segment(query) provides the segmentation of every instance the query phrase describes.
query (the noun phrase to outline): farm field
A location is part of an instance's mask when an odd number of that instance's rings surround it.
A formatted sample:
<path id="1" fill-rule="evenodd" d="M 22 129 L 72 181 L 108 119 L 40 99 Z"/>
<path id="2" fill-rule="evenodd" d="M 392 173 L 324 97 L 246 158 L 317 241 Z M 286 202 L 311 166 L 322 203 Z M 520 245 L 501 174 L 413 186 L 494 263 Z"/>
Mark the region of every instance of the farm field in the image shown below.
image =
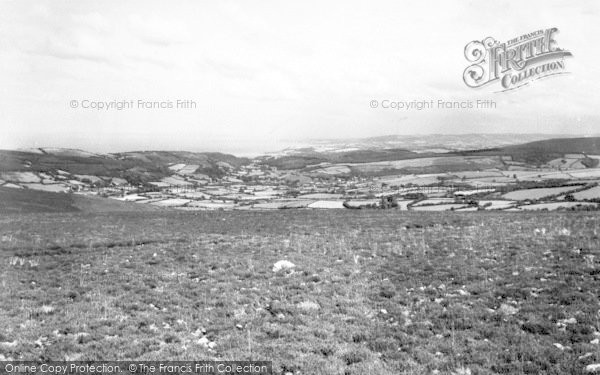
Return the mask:
<path id="1" fill-rule="evenodd" d="M 540 210 L 544 209 L 549 210 L 555 210 L 561 208 L 584 207 L 597 208 L 599 204 L 588 202 L 553 202 L 551 203 L 544 203 L 527 205 L 519 206 L 518 209 L 529 210 Z"/>
<path id="2" fill-rule="evenodd" d="M 426 199 L 414 204 L 413 207 L 416 207 L 424 205 L 436 205 L 446 203 L 451 203 L 455 200 L 452 198 L 434 198 L 432 199 Z"/>
<path id="3" fill-rule="evenodd" d="M 464 204 L 437 204 L 435 205 L 417 206 L 413 206 L 412 210 L 419 211 L 446 211 L 454 209 L 464 208 L 468 206 Z"/>
<path id="4" fill-rule="evenodd" d="M 486 209 L 494 210 L 499 209 L 505 209 L 513 206 L 517 203 L 513 201 L 495 200 L 482 200 L 478 202 L 482 207 L 486 207 Z"/>
<path id="5" fill-rule="evenodd" d="M 573 197 L 578 200 L 583 199 L 600 199 L 600 186 L 596 186 L 585 190 L 574 193 L 573 192 Z"/>
<path id="6" fill-rule="evenodd" d="M 367 172 L 381 171 L 387 169 L 419 168 L 428 167 L 438 167 L 442 169 L 453 168 L 463 171 L 471 169 L 484 169 L 495 168 L 501 165 L 497 158 L 487 157 L 470 157 L 447 156 L 443 157 L 437 157 L 400 160 L 378 162 L 346 164 L 358 171 Z"/>
<path id="7" fill-rule="evenodd" d="M 600 169 L 588 169 L 590 170 L 574 171 L 570 171 L 569 173 L 572 177 L 579 178 L 600 178 Z"/>
<path id="8" fill-rule="evenodd" d="M 109 359 L 163 360 L 232 359 L 273 360 L 275 374 L 578 374 L 591 364 L 600 363 L 600 307 L 599 216 L 594 213 L 419 212 L 354 210 L 177 212 L 161 210 L 152 212 L 5 214 L 0 219 L 0 360 L 86 360 Z M 282 259 L 294 263 L 293 268 L 276 272 L 272 266 Z"/>
<path id="9" fill-rule="evenodd" d="M 576 190 L 581 186 L 563 186 L 565 187 L 544 188 L 526 189 L 520 190 L 516 190 L 509 193 L 503 195 L 503 199 L 516 200 L 541 199 L 547 197 Z"/>

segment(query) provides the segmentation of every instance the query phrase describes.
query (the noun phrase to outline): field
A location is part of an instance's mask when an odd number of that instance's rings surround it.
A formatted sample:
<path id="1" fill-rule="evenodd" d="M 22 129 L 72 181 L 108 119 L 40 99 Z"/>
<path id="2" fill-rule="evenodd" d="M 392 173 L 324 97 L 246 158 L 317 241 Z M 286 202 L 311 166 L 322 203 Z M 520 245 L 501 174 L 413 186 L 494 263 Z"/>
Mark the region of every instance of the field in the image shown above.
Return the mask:
<path id="1" fill-rule="evenodd" d="M 516 200 L 527 200 L 540 199 L 551 196 L 557 195 L 578 189 L 581 186 L 564 186 L 566 187 L 544 188 L 526 189 L 520 190 L 516 190 L 509 193 L 503 195 L 503 199 Z"/>
<path id="2" fill-rule="evenodd" d="M 589 189 L 574 193 L 573 196 L 577 199 L 600 199 L 600 186 L 596 186 Z"/>
<path id="3" fill-rule="evenodd" d="M 544 203 L 527 205 L 519 206 L 519 209 L 526 210 L 555 210 L 561 208 L 585 207 L 596 208 L 598 204 L 587 202 L 554 202 L 550 203 Z"/>
<path id="4" fill-rule="evenodd" d="M 450 213 L 386 211 L 283 211 L 265 212 L 175 212 L 7 214 L 0 217 L 0 301 L 0 359 L 70 360 L 115 359 L 273 359 L 276 374 L 466 374 L 581 373 L 587 365 L 600 362 L 599 339 L 600 317 L 599 217 L 592 213 Z M 288 259 L 295 267 L 274 273 L 273 264 Z"/>
<path id="5" fill-rule="evenodd" d="M 434 205 L 414 206 L 413 206 L 412 210 L 419 211 L 445 211 L 449 210 L 462 208 L 467 207 L 466 205 L 462 204 L 438 204 Z"/>
<path id="6" fill-rule="evenodd" d="M 502 165 L 497 158 L 489 157 L 444 156 L 442 157 L 434 157 L 387 161 L 365 163 L 347 164 L 354 170 L 363 173 L 381 172 L 387 169 L 404 170 L 410 171 L 411 170 L 419 171 L 423 173 L 435 173 L 455 170 L 460 171 L 478 170 L 482 169 L 495 168 Z"/>

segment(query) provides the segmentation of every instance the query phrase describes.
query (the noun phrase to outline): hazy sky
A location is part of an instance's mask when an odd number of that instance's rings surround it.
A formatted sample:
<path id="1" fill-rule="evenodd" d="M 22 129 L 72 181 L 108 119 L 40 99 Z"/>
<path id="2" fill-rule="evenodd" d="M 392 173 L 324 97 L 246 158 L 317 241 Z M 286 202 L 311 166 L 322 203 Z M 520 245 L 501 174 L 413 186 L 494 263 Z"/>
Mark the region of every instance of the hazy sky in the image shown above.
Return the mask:
<path id="1" fill-rule="evenodd" d="M 395 134 L 505 132 L 536 133 L 598 133 L 600 112 L 600 2 L 596 1 L 328 1 L 94 1 L 0 1 L 0 148 L 35 147 L 69 147 L 100 151 L 151 149 L 219 150 L 242 153 L 276 150 L 286 141 L 313 138 L 345 138 Z M 474 90 L 466 86 L 461 77 L 468 64 L 463 54 L 466 43 L 492 36 L 502 42 L 536 30 L 558 27 L 557 45 L 574 53 L 565 63 L 570 74 L 541 80 L 513 92 L 495 93 L 489 88 Z M 444 110 L 400 111 L 370 107 L 370 100 L 495 100 L 498 108 L 489 110 Z M 138 100 L 174 102 L 178 100 L 195 100 L 197 108 L 137 109 Z M 84 103 L 119 101 L 134 101 L 134 108 L 102 110 L 81 107 Z"/>

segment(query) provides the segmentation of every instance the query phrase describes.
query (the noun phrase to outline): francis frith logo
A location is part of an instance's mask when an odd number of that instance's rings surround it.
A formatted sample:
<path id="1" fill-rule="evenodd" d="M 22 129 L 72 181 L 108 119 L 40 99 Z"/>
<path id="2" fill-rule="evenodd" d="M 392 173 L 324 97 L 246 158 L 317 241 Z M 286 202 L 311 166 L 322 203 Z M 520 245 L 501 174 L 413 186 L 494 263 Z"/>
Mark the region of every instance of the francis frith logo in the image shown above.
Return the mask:
<path id="1" fill-rule="evenodd" d="M 464 52 L 466 59 L 472 64 L 464 70 L 463 79 L 466 85 L 472 88 L 478 88 L 490 84 L 499 84 L 501 88 L 497 91 L 508 91 L 524 86 L 538 79 L 560 74 L 567 73 L 565 66 L 565 58 L 572 56 L 571 52 L 558 47 L 556 40 L 558 28 L 550 28 L 533 31 L 502 43 L 491 37 L 486 38 L 480 41 L 473 41 L 466 45 Z"/>

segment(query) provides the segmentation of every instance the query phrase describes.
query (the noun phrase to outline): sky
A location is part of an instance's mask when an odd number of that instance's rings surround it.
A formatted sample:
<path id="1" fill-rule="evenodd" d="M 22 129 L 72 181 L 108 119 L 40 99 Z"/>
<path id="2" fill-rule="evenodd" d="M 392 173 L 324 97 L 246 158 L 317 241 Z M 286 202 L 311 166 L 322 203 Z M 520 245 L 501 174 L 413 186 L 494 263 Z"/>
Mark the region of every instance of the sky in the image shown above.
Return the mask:
<path id="1" fill-rule="evenodd" d="M 598 134 L 600 114 L 600 1 L 467 1 L 463 0 L 415 1 L 229 1 L 57 1 L 0 0 L 0 148 L 57 147 L 78 148 L 97 152 L 155 150 L 219 151 L 243 154 L 273 151 L 292 143 L 309 139 L 370 137 L 391 134 L 530 133 L 567 134 Z M 467 43 L 491 36 L 502 42 L 539 29 L 558 27 L 557 44 L 574 55 L 565 60 L 567 74 L 539 80 L 517 90 L 498 92 L 490 87 L 472 89 L 463 83 L 463 72 L 469 64 L 463 52 Z M 411 101 L 460 101 L 493 100 L 497 108 L 404 110 L 384 108 L 384 103 Z M 131 103 L 131 108 L 95 109 L 102 103 Z M 191 108 L 177 108 L 177 100 L 190 103 Z M 161 105 L 174 108 L 146 108 Z"/>

